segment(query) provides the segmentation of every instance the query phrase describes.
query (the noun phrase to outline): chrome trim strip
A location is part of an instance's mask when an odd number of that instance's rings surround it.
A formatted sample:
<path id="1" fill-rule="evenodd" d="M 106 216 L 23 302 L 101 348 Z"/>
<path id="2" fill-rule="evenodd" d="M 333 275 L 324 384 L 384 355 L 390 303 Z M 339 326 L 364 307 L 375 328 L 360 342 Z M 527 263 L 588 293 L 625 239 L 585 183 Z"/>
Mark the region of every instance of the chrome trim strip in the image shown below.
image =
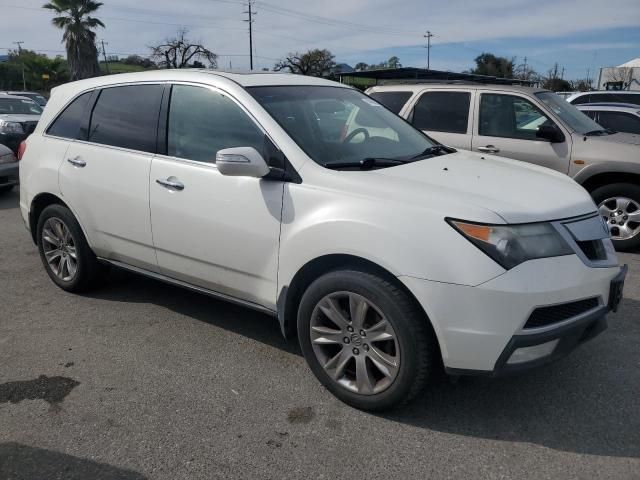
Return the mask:
<path id="1" fill-rule="evenodd" d="M 277 312 L 256 303 L 244 300 L 225 294 L 190 284 L 186 282 L 179 280 L 154 272 L 149 271 L 141 268 L 129 265 L 119 261 L 98 257 L 98 260 L 141 275 L 173 285 L 181 287 L 225 301 L 253 309 L 272 316 L 277 316 Z"/>

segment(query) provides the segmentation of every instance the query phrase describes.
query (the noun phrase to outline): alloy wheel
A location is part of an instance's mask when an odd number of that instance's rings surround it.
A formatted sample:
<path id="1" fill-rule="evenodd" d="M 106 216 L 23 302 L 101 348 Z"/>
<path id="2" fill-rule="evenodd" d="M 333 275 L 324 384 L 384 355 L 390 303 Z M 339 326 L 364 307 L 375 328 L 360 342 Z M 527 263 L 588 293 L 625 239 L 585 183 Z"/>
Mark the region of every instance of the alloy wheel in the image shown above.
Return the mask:
<path id="1" fill-rule="evenodd" d="M 378 394 L 391 386 L 398 373 L 400 365 L 400 349 L 395 330 L 383 313 L 374 303 L 361 295 L 351 292 L 334 292 L 321 299 L 313 310 L 310 328 L 311 343 L 315 356 L 328 375 L 337 383 L 349 391 L 364 395 Z"/>
<path id="2" fill-rule="evenodd" d="M 67 225 L 60 218 L 52 217 L 47 219 L 43 226 L 42 233 L 42 245 L 46 261 L 51 271 L 60 279 L 66 282 L 72 281 L 77 273 L 78 264 L 77 253 L 74 239 Z"/>
<path id="3" fill-rule="evenodd" d="M 640 234 L 640 205 L 635 200 L 625 197 L 614 197 L 606 199 L 599 204 L 599 212 L 608 225 L 612 240 L 628 240 Z"/>

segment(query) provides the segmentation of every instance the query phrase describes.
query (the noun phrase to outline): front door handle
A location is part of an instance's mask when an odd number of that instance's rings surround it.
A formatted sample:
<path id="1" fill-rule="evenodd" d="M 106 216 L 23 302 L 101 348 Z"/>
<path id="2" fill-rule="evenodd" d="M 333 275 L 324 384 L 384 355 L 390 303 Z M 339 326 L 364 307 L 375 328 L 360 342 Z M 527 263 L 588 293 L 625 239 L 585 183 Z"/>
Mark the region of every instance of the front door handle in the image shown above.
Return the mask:
<path id="1" fill-rule="evenodd" d="M 82 168 L 86 166 L 86 162 L 83 160 L 78 156 L 77 156 L 73 158 L 68 158 L 67 161 L 74 166 Z"/>
<path id="2" fill-rule="evenodd" d="M 488 153 L 497 153 L 501 150 L 493 145 L 485 145 L 487 146 L 483 146 L 477 147 L 477 150 L 481 152 Z"/>
<path id="3" fill-rule="evenodd" d="M 183 184 L 174 177 L 169 177 L 165 179 L 156 179 L 156 183 L 168 189 L 180 191 L 184 189 L 184 184 Z"/>

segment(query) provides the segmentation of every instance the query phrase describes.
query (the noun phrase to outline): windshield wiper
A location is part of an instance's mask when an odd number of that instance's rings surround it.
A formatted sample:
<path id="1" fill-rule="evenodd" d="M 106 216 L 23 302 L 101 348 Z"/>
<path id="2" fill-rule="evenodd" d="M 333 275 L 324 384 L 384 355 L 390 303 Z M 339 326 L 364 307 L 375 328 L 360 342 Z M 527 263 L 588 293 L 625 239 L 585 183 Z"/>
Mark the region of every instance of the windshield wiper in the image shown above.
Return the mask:
<path id="1" fill-rule="evenodd" d="M 590 131 L 584 134 L 584 136 L 593 136 L 608 135 L 612 134 L 617 133 L 616 131 L 609 129 L 600 129 L 596 130 Z"/>
<path id="2" fill-rule="evenodd" d="M 455 150 L 449 147 L 442 145 L 435 145 L 427 148 L 419 154 L 411 158 L 411 160 L 417 160 L 428 156 L 440 154 L 447 154 L 455 152 Z"/>
<path id="3" fill-rule="evenodd" d="M 363 170 L 367 170 L 376 167 L 384 167 L 393 166 L 405 163 L 407 161 L 391 158 L 376 158 L 370 157 L 359 161 L 345 162 L 324 163 L 323 166 L 330 169 L 351 168 L 359 168 Z"/>

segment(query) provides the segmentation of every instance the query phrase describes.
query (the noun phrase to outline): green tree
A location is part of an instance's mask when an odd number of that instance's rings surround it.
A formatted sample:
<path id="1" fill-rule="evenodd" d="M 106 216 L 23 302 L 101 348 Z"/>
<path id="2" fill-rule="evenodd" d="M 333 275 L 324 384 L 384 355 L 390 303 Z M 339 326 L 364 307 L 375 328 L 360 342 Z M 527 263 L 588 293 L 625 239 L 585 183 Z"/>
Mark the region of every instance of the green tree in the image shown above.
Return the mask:
<path id="1" fill-rule="evenodd" d="M 513 78 L 514 59 L 508 59 L 504 57 L 498 57 L 490 53 L 483 53 L 475 58 L 476 66 L 470 73 L 481 75 L 493 76 L 503 78 Z"/>
<path id="2" fill-rule="evenodd" d="M 398 57 L 396 56 L 392 56 L 387 62 L 387 68 L 393 68 L 391 69 L 401 68 L 402 66 Z"/>
<path id="3" fill-rule="evenodd" d="M 335 66 L 334 56 L 328 49 L 314 49 L 303 53 L 295 52 L 288 55 L 274 66 L 275 71 L 287 70 L 292 73 L 321 77 L 329 76 Z"/>
<path id="4" fill-rule="evenodd" d="M 96 35 L 93 30 L 99 27 L 104 27 L 103 21 L 91 16 L 104 4 L 91 0 L 53 0 L 42 7 L 53 11 L 58 15 L 51 20 L 53 24 L 64 31 L 63 36 L 66 48 L 71 81 L 100 75 L 100 70 L 98 62 L 98 52 L 96 46 Z"/>

